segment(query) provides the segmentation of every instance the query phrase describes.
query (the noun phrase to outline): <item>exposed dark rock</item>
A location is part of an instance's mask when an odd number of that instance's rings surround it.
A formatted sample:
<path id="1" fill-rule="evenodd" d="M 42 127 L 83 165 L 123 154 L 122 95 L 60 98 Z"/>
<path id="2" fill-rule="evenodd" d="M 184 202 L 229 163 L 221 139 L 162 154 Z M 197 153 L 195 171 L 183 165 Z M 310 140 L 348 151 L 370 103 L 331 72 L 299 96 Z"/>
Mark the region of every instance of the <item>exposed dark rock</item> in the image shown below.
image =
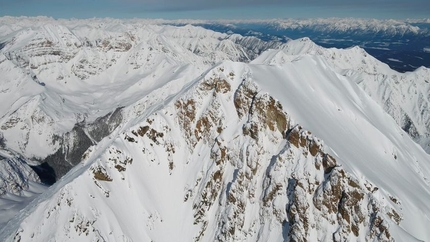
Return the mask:
<path id="1" fill-rule="evenodd" d="M 113 130 L 117 128 L 120 123 L 121 123 L 123 118 L 122 115 L 122 107 L 120 107 L 115 110 L 115 111 L 104 116 L 96 119 L 92 124 L 87 125 L 88 133 L 91 137 L 93 139 L 97 142 L 101 141 L 104 137 L 108 136 Z"/>
<path id="2" fill-rule="evenodd" d="M 413 138 L 417 138 L 419 135 L 419 134 L 414 124 L 410 118 L 407 114 L 404 114 L 401 127 L 406 132 Z"/>
<path id="3" fill-rule="evenodd" d="M 95 120 L 93 123 L 87 124 L 82 123 L 76 124 L 72 130 L 61 137 L 53 137 L 59 142 L 61 147 L 53 154 L 50 155 L 41 161 L 44 165 L 40 168 L 44 179 L 47 179 L 48 184 L 53 184 L 52 179 L 59 179 L 82 160 L 84 154 L 90 146 L 94 145 L 94 141 L 97 142 L 101 141 L 104 137 L 108 136 L 112 131 L 118 127 L 122 120 L 122 108 L 117 108 L 115 111 Z M 48 174 L 49 172 L 53 172 L 53 174 Z"/>
<path id="4" fill-rule="evenodd" d="M 244 79 L 236 91 L 234 95 L 234 104 L 238 115 L 241 119 L 244 115 L 247 115 L 251 107 L 251 105 L 252 101 L 257 93 L 257 88 L 254 83 L 251 82 Z"/>
<path id="5" fill-rule="evenodd" d="M 5 148 L 5 141 L 6 141 L 2 132 L 0 132 L 0 148 Z"/>
<path id="6" fill-rule="evenodd" d="M 56 181 L 56 173 L 52 167 L 46 162 L 36 166 L 30 166 L 36 173 L 39 177 L 42 183 L 47 185 L 51 185 L 55 183 Z"/>
<path id="7" fill-rule="evenodd" d="M 53 169 L 55 173 L 55 177 L 58 179 L 64 175 L 72 168 L 80 162 L 84 153 L 93 143 L 87 135 L 84 130 L 84 126 L 81 124 L 76 124 L 72 131 L 65 134 L 60 141 L 61 148 L 57 150 L 54 154 L 50 155 L 41 162 L 46 163 Z"/>
<path id="8" fill-rule="evenodd" d="M 101 181 L 105 181 L 109 182 L 113 181 L 113 179 L 109 177 L 109 176 L 106 172 L 106 170 L 102 167 L 98 167 L 93 169 L 94 178 L 97 180 Z"/>

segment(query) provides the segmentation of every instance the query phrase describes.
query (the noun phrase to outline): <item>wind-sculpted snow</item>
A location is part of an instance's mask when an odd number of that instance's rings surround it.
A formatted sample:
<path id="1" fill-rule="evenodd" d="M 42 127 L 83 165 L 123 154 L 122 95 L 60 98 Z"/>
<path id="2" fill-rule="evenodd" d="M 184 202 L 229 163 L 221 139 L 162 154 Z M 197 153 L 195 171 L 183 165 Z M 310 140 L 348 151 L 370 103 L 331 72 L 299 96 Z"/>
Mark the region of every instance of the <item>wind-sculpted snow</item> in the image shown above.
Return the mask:
<path id="1" fill-rule="evenodd" d="M 408 137 L 382 109 L 353 82 L 338 74 L 320 57 L 307 56 L 287 64 L 282 67 L 226 62 L 219 64 L 200 78 L 169 96 L 164 103 L 154 102 L 155 106 L 144 107 L 139 104 L 124 108 L 123 113 L 130 117 L 129 122 L 87 150 L 78 165 L 61 180 L 28 206 L 23 214 L 14 219 L 2 230 L 0 240 L 43 241 L 50 239 L 78 241 L 139 241 L 143 240 L 164 241 L 260 241 L 342 241 L 349 240 L 400 241 L 429 240 L 428 232 L 430 208 L 427 204 L 430 188 L 427 177 L 430 173 L 429 156 Z"/>

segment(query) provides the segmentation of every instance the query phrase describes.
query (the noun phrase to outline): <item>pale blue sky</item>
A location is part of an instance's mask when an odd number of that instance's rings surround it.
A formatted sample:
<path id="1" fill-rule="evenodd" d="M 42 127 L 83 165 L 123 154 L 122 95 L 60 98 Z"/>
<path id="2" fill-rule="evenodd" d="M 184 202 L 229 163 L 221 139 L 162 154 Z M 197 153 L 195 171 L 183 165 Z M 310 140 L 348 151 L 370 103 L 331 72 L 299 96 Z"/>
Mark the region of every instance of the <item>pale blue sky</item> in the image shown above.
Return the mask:
<path id="1" fill-rule="evenodd" d="M 96 0 L 0 0 L 0 16 L 37 16 L 42 15 L 57 18 L 83 18 L 102 17 L 125 18 L 159 18 L 174 19 L 181 18 L 204 19 L 224 19 L 287 18 L 307 18 L 346 17 L 395 19 L 416 18 L 430 18 L 430 0 L 324 0 L 216 0 Z"/>

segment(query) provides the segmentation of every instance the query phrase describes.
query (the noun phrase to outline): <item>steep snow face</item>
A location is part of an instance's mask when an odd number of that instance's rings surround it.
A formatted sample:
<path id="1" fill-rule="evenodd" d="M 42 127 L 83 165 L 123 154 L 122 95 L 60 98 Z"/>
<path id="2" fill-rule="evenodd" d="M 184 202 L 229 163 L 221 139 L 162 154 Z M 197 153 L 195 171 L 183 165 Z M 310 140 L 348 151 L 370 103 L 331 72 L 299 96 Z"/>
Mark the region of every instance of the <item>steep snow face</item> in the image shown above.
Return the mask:
<path id="1" fill-rule="evenodd" d="M 289 41 L 283 50 L 271 50 L 266 52 L 252 62 L 256 64 L 281 65 L 293 61 L 307 55 L 316 55 L 321 56 L 341 75 L 350 77 L 353 80 L 369 95 L 389 113 L 406 132 L 430 154 L 430 115 L 429 111 L 430 97 L 428 94 L 430 90 L 430 72 L 428 68 L 422 67 L 413 72 L 403 73 L 396 72 L 358 47 L 354 47 L 349 49 L 324 48 L 317 45 L 307 38 Z"/>
<path id="2" fill-rule="evenodd" d="M 85 152 L 80 164 L 12 220 L 0 233 L 1 241 L 38 241 L 55 240 L 92 241 L 97 240 L 112 241 L 169 240 L 182 241 L 284 241 L 349 240 L 404 241 L 429 240 L 430 188 L 428 177 L 430 173 L 429 157 L 351 78 L 340 75 L 320 56 L 304 56 L 282 66 L 276 66 L 223 62 L 195 81 L 167 95 L 164 102 L 157 100 L 151 105 L 142 106 L 149 100 L 124 108 L 123 114 L 130 118 L 128 122 Z M 160 88 L 159 93 L 168 92 L 168 88 Z"/>
<path id="3" fill-rule="evenodd" d="M 211 66 L 222 60 L 249 61 L 264 50 L 281 46 L 279 42 L 264 42 L 255 38 L 226 35 L 198 27 L 188 26 L 149 25 L 144 21 L 139 22 L 111 20 L 78 21 L 56 20 L 46 18 L 22 19 L 0 18 L 4 31 L 0 38 L 0 72 L 3 77 L 0 89 L 2 105 L 0 109 L 0 129 L 7 147 L 33 160 L 35 164 L 45 162 L 54 167 L 57 179 L 79 162 L 86 149 L 108 135 L 123 122 L 127 122 L 122 113 L 122 107 L 130 106 L 161 87 L 180 88 L 197 77 Z"/>
<path id="4" fill-rule="evenodd" d="M 413 72 L 402 74 L 395 73 L 387 74 L 382 74 L 364 77 L 356 76 L 352 76 L 367 93 L 378 102 L 415 141 L 422 146 L 427 153 L 430 153 L 430 114 L 429 110 L 430 102 L 430 69 L 422 67 Z"/>

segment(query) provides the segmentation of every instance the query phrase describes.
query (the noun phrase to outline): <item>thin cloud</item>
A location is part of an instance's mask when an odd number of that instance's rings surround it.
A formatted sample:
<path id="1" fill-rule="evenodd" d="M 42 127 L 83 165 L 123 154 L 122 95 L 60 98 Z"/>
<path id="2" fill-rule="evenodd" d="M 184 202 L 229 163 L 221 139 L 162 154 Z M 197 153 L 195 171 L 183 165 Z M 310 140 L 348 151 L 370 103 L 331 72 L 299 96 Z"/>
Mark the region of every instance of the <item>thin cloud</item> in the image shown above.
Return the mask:
<path id="1" fill-rule="evenodd" d="M 219 0 L 215 1 L 199 0 L 128 0 L 124 1 L 112 0 L 118 4 L 129 4 L 133 6 L 132 12 L 147 11 L 172 12 L 197 11 L 206 10 L 219 10 L 235 8 L 248 8 L 256 7 L 264 9 L 265 7 L 294 8 L 303 8 L 307 7 L 323 9 L 327 11 L 333 10 L 333 12 L 345 10 L 351 11 L 364 11 L 371 10 L 375 12 L 379 11 L 382 13 L 389 13 L 395 16 L 403 16 L 408 15 L 412 17 L 415 13 L 418 15 L 430 17 L 430 1 L 426 0 L 364 0 L 360 1 L 352 0 L 328 0 L 324 1 L 312 0 Z"/>
<path id="2" fill-rule="evenodd" d="M 311 17 L 342 17 L 349 16 L 353 17 L 398 18 L 410 18 L 421 17 L 430 18 L 430 0 L 424 0 L 351 0 L 227 0 L 106 0 L 0 0 L 0 15 L 44 15 L 56 17 L 91 17 L 95 16 L 102 17 L 142 17 L 158 15 L 164 17 L 174 18 L 178 16 L 185 16 L 191 18 L 207 17 L 203 13 L 211 12 L 211 18 L 224 17 L 231 15 L 252 18 L 269 17 L 274 18 L 287 17 L 295 14 L 295 9 L 307 9 L 301 11 Z M 308 9 L 313 12 L 307 14 Z"/>

